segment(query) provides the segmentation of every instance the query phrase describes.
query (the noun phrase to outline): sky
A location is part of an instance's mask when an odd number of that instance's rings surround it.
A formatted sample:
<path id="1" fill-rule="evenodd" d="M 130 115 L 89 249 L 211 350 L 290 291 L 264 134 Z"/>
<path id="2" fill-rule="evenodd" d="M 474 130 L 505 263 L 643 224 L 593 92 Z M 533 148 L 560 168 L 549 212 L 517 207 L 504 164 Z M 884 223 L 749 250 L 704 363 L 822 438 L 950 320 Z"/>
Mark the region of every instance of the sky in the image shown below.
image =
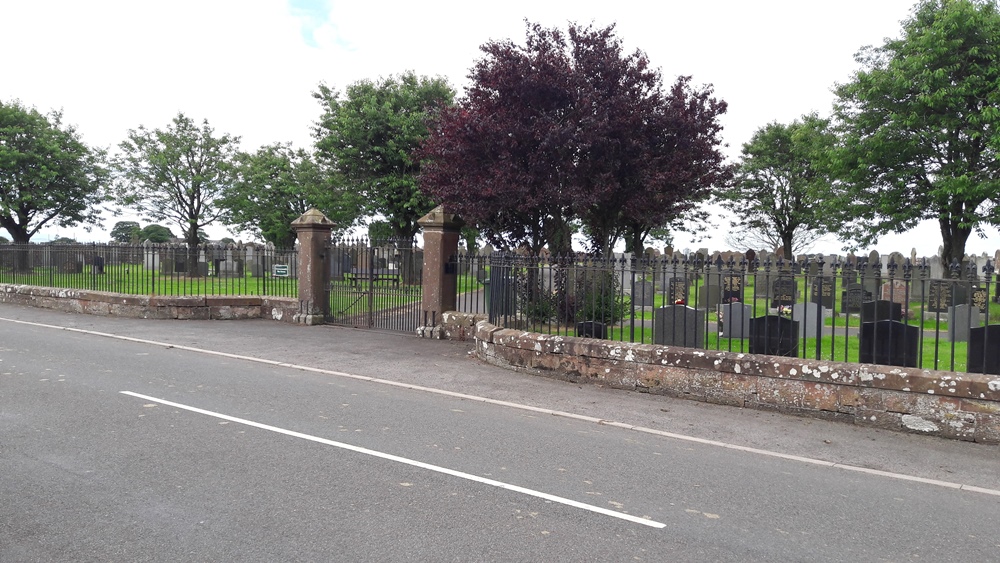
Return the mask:
<path id="1" fill-rule="evenodd" d="M 481 57 L 480 44 L 507 38 L 523 44 L 526 20 L 564 29 L 567 23 L 614 25 L 628 52 L 641 48 L 670 84 L 677 75 L 691 75 L 695 85 L 712 84 L 716 96 L 728 102 L 729 111 L 722 119 L 726 154 L 734 161 L 755 130 L 773 121 L 787 123 L 811 111 L 829 115 L 835 83 L 848 81 L 859 67 L 853 56 L 863 45 L 881 45 L 887 37 L 896 37 L 915 0 L 718 0 L 711 2 L 664 0 L 660 2 L 565 0 L 476 3 L 452 1 L 230 0 L 174 0 L 170 2 L 138 2 L 134 0 L 1 0 L 3 68 L 0 72 L 0 100 L 18 100 L 43 112 L 61 108 L 66 123 L 74 124 L 87 144 L 113 149 L 135 127 L 164 128 L 179 111 L 198 121 L 206 118 L 216 132 L 240 136 L 244 151 L 281 141 L 309 148 L 312 128 L 322 109 L 312 96 L 320 82 L 340 90 L 360 79 L 376 79 L 410 70 L 422 75 L 444 77 L 462 94 L 470 67 Z M 932 222 L 907 233 L 884 237 L 875 248 L 881 252 L 917 250 L 920 255 L 936 253 L 941 236 Z M 59 236 L 102 242 L 116 219 L 107 219 L 103 230 L 48 229 L 33 240 L 42 241 Z M 727 222 L 721 217 L 702 243 L 678 235 L 675 248 L 722 248 Z M 1000 243 L 995 229 L 988 240 L 970 239 L 968 251 L 993 253 Z M 817 252 L 839 252 L 842 245 L 830 237 L 812 249 Z M 208 228 L 214 238 L 229 235 L 223 227 Z"/>

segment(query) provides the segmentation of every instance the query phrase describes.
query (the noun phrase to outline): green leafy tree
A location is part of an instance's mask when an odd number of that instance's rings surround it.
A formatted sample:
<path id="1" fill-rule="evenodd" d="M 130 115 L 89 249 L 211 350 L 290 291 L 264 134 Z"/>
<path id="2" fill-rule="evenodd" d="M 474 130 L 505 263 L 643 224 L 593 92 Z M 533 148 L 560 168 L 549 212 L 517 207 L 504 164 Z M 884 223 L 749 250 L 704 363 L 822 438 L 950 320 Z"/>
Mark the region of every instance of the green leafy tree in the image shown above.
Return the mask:
<path id="1" fill-rule="evenodd" d="M 864 47 L 855 58 L 863 66 L 850 81 L 837 87 L 836 116 L 840 123 L 843 147 L 834 154 L 842 182 L 837 185 L 840 197 L 830 199 L 829 211 L 841 236 L 867 246 L 886 233 L 906 231 L 927 218 L 939 222 L 945 260 L 962 259 L 969 235 L 985 223 L 998 221 L 991 211 L 1000 193 L 1000 54 L 1000 17 L 995 2 L 970 0 L 925 0 L 916 5 L 910 18 L 903 23 L 902 38 L 887 40 L 882 47 Z"/>
<path id="2" fill-rule="evenodd" d="M 141 229 L 138 234 L 138 238 L 140 242 L 148 241 L 154 243 L 164 243 L 169 242 L 174 238 L 174 234 L 169 228 L 156 224 L 151 224 Z"/>
<path id="3" fill-rule="evenodd" d="M 810 114 L 788 124 L 773 122 L 757 130 L 749 141 L 742 146 L 742 157 L 734 182 L 717 193 L 720 204 L 734 215 L 733 230 L 727 241 L 744 249 L 765 247 L 770 248 L 782 247 L 787 257 L 811 244 L 825 233 L 820 206 L 829 189 L 830 183 L 826 167 L 829 152 L 836 146 L 837 138 L 830 128 L 829 120 Z"/>
<path id="4" fill-rule="evenodd" d="M 148 130 L 143 126 L 128 132 L 127 139 L 119 145 L 120 155 L 114 160 L 118 178 L 116 189 L 118 203 L 136 209 L 142 216 L 155 221 L 165 221 L 178 225 L 190 250 L 189 275 L 193 277 L 198 275 L 196 248 L 200 241 L 199 230 L 219 219 L 223 211 L 215 202 L 235 180 L 234 161 L 240 139 L 226 134 L 217 137 L 206 119 L 199 128 L 193 120 L 179 113 L 165 129 Z"/>
<path id="5" fill-rule="evenodd" d="M 349 85 L 344 96 L 322 84 L 314 95 L 323 105 L 324 111 L 316 131 L 318 155 L 341 173 L 348 184 L 363 196 L 368 214 L 380 214 L 391 224 L 395 238 L 411 239 L 420 228 L 415 222 L 435 206 L 419 189 L 417 179 L 421 163 L 413 154 L 428 135 L 428 120 L 439 108 L 453 104 L 454 92 L 443 78 L 419 77 L 410 72 L 376 82 L 365 80 Z"/>
<path id="6" fill-rule="evenodd" d="M 63 125 L 61 112 L 52 112 L 46 115 L 15 101 L 10 103 L 0 102 L 0 224 L 11 236 L 15 243 L 27 243 L 44 226 L 70 227 L 98 221 L 101 203 L 106 200 L 103 187 L 108 177 L 103 164 L 104 152 L 85 145 L 73 126 Z"/>
<path id="7" fill-rule="evenodd" d="M 318 208 L 340 228 L 350 227 L 358 214 L 359 197 L 340 188 L 307 151 L 294 149 L 288 144 L 274 144 L 260 148 L 254 153 L 240 153 L 236 159 L 236 173 L 234 182 L 226 188 L 217 203 L 223 211 L 222 219 L 228 224 L 235 225 L 237 229 L 282 248 L 290 248 L 295 244 L 296 235 L 290 223 L 311 208 Z"/>
<path id="8" fill-rule="evenodd" d="M 120 221 L 115 224 L 110 233 L 112 242 L 127 243 L 138 241 L 141 228 L 139 223 L 134 221 Z"/>

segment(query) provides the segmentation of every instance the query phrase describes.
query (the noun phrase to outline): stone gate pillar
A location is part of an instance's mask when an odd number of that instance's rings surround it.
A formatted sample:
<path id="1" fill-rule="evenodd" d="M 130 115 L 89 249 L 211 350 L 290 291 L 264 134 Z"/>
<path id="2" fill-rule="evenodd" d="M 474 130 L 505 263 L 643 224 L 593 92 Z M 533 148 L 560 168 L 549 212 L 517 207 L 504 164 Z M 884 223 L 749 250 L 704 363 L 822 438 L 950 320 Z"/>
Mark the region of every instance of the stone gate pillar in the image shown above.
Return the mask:
<path id="1" fill-rule="evenodd" d="M 441 205 L 417 221 L 423 231 L 424 253 L 422 280 L 422 305 L 423 325 L 440 324 L 442 312 L 454 311 L 456 307 L 457 279 L 457 271 L 449 264 L 451 257 L 457 253 L 461 227 L 466 223 L 455 214 L 450 212 Z"/>
<path id="2" fill-rule="evenodd" d="M 298 289 L 299 311 L 294 318 L 295 322 L 308 325 L 323 324 L 330 309 L 329 298 L 330 281 L 329 244 L 334 223 L 314 207 L 292 222 L 291 227 L 295 232 L 299 242 L 298 261 Z"/>

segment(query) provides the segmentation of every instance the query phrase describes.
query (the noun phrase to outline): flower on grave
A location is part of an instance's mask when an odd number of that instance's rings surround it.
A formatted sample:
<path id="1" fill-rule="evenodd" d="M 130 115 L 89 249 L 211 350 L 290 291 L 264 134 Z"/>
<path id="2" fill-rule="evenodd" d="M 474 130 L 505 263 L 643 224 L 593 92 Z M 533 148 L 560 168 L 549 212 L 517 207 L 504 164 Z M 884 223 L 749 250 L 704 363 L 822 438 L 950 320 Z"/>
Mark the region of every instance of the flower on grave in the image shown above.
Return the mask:
<path id="1" fill-rule="evenodd" d="M 675 305 L 685 305 L 686 303 L 684 299 L 676 299 L 674 302 Z"/>
<path id="2" fill-rule="evenodd" d="M 778 307 L 778 311 L 779 315 L 784 316 L 791 316 L 792 312 L 792 307 L 783 305 Z"/>

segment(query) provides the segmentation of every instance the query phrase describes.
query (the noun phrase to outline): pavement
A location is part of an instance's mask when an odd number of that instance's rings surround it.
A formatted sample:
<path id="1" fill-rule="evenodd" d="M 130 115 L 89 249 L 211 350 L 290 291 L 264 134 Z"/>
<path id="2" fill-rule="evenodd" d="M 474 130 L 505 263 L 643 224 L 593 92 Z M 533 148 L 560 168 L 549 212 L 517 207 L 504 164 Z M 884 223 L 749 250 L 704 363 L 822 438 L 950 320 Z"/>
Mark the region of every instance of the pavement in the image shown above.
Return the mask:
<path id="1" fill-rule="evenodd" d="M 407 334 L 324 326 L 309 327 L 266 320 L 226 321 L 145 320 L 72 314 L 0 303 L 0 326 L 7 330 L 22 322 L 94 332 L 96 338 L 130 338 L 290 364 L 306 369 L 327 370 L 329 377 L 342 377 L 347 374 L 450 393 L 456 393 L 509 403 L 512 408 L 546 409 L 570 416 L 592 417 L 607 423 L 676 434 L 676 439 L 711 440 L 731 447 L 752 448 L 787 456 L 793 456 L 1000 491 L 1000 472 L 995 470 L 1000 459 L 1000 447 L 855 426 L 849 424 L 769 412 L 707 404 L 592 385 L 569 383 L 539 376 L 511 371 L 486 364 L 472 356 L 473 342 L 434 341 Z"/>

